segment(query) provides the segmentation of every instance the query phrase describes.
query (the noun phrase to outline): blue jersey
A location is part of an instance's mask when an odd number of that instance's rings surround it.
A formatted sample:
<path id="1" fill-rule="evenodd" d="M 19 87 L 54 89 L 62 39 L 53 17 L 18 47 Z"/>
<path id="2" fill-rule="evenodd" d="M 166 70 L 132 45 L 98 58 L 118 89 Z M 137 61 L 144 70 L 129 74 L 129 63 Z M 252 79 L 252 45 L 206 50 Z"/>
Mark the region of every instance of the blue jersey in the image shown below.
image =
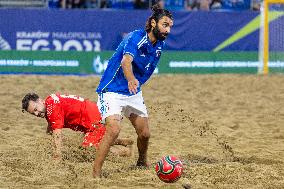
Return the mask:
<path id="1" fill-rule="evenodd" d="M 131 95 L 128 88 L 128 82 L 125 77 L 121 65 L 121 61 L 124 54 L 130 54 L 133 58 L 132 67 L 134 76 L 139 82 L 138 93 L 141 89 L 141 85 L 145 83 L 150 77 L 153 73 L 159 61 L 164 44 L 164 42 L 158 40 L 154 46 L 150 41 L 147 34 L 145 30 L 135 30 L 128 35 L 120 44 L 113 55 L 109 60 L 107 68 L 104 73 L 102 77 L 99 85 L 97 89 L 97 93 L 110 92 L 114 92 L 126 95 Z"/>

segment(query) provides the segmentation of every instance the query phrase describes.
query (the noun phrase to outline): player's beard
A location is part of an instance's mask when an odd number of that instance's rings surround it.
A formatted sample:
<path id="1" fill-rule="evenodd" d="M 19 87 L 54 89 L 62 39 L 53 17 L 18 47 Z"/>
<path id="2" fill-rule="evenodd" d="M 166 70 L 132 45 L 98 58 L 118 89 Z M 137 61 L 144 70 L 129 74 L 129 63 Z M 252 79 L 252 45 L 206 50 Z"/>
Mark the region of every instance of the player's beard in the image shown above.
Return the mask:
<path id="1" fill-rule="evenodd" d="M 45 112 L 39 112 L 38 117 L 43 118 L 45 118 Z"/>
<path id="2" fill-rule="evenodd" d="M 164 33 L 160 32 L 160 31 L 157 25 L 156 25 L 153 30 L 153 34 L 157 40 L 159 40 L 164 41 L 166 38 L 168 34 L 169 33 Z"/>
<path id="3" fill-rule="evenodd" d="M 46 108 L 45 106 L 42 110 L 42 111 L 39 112 L 39 116 L 37 117 L 45 118 L 46 116 Z"/>

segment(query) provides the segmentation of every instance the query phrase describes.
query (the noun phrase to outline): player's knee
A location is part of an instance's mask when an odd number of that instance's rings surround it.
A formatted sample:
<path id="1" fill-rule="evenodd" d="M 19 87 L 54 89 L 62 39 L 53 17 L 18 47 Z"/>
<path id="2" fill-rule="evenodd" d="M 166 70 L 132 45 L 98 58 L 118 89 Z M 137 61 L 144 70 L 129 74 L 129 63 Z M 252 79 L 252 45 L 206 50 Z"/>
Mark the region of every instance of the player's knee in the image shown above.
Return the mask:
<path id="1" fill-rule="evenodd" d="M 113 128 L 112 130 L 111 128 L 111 133 L 110 133 L 112 137 L 113 138 L 117 138 L 119 134 L 120 130 L 119 128 Z"/>
<path id="2" fill-rule="evenodd" d="M 108 118 L 107 117 L 106 123 L 105 125 L 107 129 L 107 133 L 112 139 L 116 139 L 118 137 L 120 130 L 120 121 L 115 118 L 117 117 L 112 116 Z"/>
<path id="3" fill-rule="evenodd" d="M 139 132 L 138 136 L 140 139 L 147 140 L 150 138 L 150 133 L 149 129 L 144 129 L 140 134 Z"/>
<path id="4" fill-rule="evenodd" d="M 107 130 L 108 135 L 112 138 L 115 139 L 118 137 L 120 131 L 120 127 L 117 125 L 114 125 L 110 126 Z"/>

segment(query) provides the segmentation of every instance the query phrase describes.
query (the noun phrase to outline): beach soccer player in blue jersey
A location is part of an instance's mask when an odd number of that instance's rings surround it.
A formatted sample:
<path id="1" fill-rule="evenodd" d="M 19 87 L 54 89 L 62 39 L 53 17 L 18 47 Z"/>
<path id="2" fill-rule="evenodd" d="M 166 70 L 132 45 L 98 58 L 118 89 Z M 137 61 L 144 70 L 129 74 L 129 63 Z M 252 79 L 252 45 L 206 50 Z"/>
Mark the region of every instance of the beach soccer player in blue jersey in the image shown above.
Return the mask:
<path id="1" fill-rule="evenodd" d="M 156 68 L 161 55 L 161 52 L 164 46 L 164 41 L 169 33 L 173 24 L 173 18 L 171 13 L 167 10 L 161 8 L 157 5 L 152 6 L 152 14 L 148 19 L 146 23 L 145 29 L 136 30 L 128 34 L 128 36 L 122 41 L 109 61 L 107 68 L 102 77 L 99 85 L 97 89 L 98 97 L 98 101 L 97 103 L 106 127 L 106 132 L 102 140 L 96 153 L 96 157 L 94 163 L 93 177 L 100 177 L 104 161 L 109 151 L 111 146 L 118 136 L 120 131 L 120 126 L 123 114 L 130 120 L 135 129 L 138 136 L 137 140 L 137 144 L 139 156 L 137 162 L 137 166 L 147 167 L 147 152 L 150 135 L 147 110 L 142 95 L 141 87 L 150 77 Z"/>

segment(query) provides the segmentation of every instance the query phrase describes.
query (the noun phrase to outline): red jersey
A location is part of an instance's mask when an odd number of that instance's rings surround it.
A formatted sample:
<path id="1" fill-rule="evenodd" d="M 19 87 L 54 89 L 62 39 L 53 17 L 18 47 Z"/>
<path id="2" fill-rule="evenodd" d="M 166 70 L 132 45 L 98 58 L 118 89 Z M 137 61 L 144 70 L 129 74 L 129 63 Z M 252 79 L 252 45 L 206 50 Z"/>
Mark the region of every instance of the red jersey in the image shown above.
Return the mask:
<path id="1" fill-rule="evenodd" d="M 88 100 L 86 100 L 78 96 L 72 95 L 51 94 L 51 95 L 47 97 L 45 101 L 46 109 L 46 119 L 51 126 L 52 130 L 57 129 L 65 128 L 69 128 L 76 131 L 80 131 L 85 133 L 94 131 L 96 127 L 101 127 L 101 115 L 96 104 Z"/>

